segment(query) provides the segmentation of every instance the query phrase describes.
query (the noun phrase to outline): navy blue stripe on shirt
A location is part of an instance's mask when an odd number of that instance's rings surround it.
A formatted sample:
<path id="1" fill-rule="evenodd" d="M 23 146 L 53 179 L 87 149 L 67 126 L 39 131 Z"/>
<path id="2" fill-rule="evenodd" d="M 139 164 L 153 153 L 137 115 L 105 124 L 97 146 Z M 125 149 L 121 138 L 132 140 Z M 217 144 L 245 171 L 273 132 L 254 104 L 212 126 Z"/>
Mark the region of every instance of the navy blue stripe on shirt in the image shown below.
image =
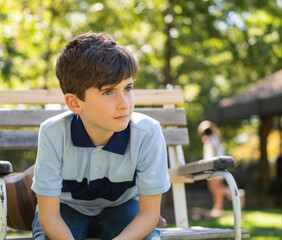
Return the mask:
<path id="1" fill-rule="evenodd" d="M 74 180 L 63 180 L 62 192 L 70 192 L 73 199 L 80 200 L 93 200 L 98 198 L 102 198 L 111 201 L 116 201 L 120 197 L 121 197 L 126 190 L 134 186 L 135 186 L 135 175 L 132 181 L 119 182 L 115 183 L 110 181 L 109 179 L 105 177 L 101 179 L 94 180 L 87 184 L 87 180 L 85 177 L 82 182 L 78 182 Z"/>

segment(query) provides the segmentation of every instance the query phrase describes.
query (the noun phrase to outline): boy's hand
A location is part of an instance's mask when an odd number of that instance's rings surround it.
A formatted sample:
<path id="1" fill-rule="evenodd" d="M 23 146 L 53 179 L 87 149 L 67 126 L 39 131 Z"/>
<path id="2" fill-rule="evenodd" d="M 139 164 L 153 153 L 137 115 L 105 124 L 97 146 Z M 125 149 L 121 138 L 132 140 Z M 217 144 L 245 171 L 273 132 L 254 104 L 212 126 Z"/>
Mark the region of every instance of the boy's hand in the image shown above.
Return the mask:
<path id="1" fill-rule="evenodd" d="M 52 240 L 74 240 L 74 239 L 71 232 L 66 224 L 61 217 L 60 212 L 60 196 L 52 197 L 38 195 L 38 211 L 39 221 L 42 228 L 46 235 Z"/>
<path id="2" fill-rule="evenodd" d="M 161 194 L 157 194 L 159 195 L 139 195 L 139 210 L 137 215 L 131 223 L 124 229 L 120 235 L 113 239 L 116 240 L 141 240 L 143 239 L 149 234 L 153 231 L 157 224 L 160 216 L 160 212 Z"/>

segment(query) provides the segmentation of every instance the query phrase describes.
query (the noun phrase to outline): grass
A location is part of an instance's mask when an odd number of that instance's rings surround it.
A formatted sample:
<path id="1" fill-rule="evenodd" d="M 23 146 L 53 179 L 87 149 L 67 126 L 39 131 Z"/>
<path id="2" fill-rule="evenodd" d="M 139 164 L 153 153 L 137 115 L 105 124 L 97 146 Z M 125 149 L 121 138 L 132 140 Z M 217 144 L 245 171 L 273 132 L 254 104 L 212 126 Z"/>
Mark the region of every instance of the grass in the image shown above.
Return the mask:
<path id="1" fill-rule="evenodd" d="M 250 230 L 250 238 L 248 239 L 255 240 L 282 240 L 282 210 L 280 209 L 267 210 L 249 209 L 243 209 L 242 214 L 242 228 Z M 206 220 L 190 220 L 189 222 L 190 226 L 201 226 L 205 227 L 226 228 L 233 228 L 233 215 L 232 210 L 226 210 L 224 216 L 218 218 L 214 218 Z"/>

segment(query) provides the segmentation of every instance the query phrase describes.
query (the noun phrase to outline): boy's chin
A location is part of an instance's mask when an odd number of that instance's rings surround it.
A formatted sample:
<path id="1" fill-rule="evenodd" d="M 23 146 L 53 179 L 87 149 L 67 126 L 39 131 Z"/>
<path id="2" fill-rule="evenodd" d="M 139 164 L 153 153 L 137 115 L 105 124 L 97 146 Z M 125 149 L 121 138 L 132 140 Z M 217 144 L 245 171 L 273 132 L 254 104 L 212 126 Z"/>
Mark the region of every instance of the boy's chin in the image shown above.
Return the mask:
<path id="1" fill-rule="evenodd" d="M 117 127 L 115 130 L 115 132 L 119 132 L 123 131 L 127 128 L 129 123 L 123 126 Z"/>

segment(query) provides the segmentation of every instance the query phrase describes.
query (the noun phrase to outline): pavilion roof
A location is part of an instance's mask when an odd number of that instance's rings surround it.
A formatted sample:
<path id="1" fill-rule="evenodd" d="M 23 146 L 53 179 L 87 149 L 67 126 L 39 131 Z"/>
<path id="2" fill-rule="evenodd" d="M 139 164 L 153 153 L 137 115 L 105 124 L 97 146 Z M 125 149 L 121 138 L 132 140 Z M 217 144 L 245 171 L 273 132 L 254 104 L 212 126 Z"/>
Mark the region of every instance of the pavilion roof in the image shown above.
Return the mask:
<path id="1" fill-rule="evenodd" d="M 253 115 L 258 115 L 262 116 L 269 115 L 273 115 L 282 113 L 282 69 L 260 80 L 246 88 L 246 90 L 242 93 L 229 98 L 225 98 L 218 102 L 217 106 L 212 108 L 206 109 L 204 115 L 206 119 L 217 122 L 222 122 L 230 120 L 235 120 L 247 118 Z"/>

